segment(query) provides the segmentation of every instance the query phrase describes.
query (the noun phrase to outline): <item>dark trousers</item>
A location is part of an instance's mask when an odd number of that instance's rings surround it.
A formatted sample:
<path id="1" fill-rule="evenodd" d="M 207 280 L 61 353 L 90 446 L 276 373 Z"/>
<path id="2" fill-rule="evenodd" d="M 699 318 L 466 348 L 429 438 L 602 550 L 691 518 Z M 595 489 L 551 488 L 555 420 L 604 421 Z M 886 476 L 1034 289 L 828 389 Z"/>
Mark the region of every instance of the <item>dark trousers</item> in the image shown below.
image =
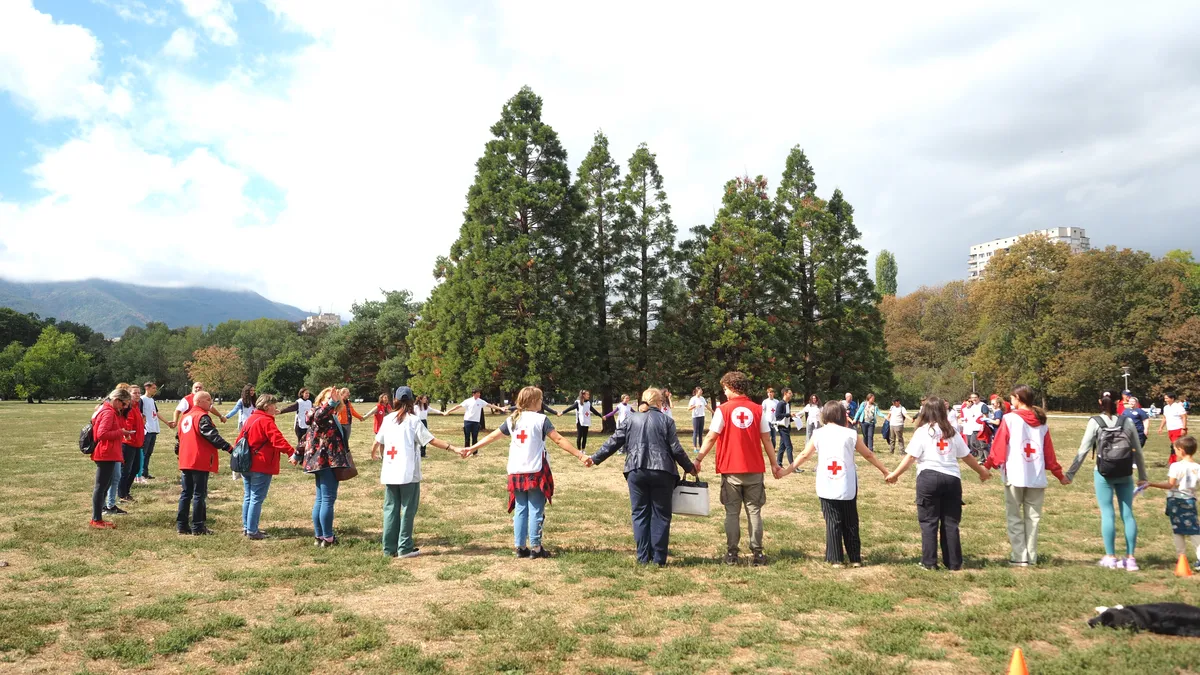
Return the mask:
<path id="1" fill-rule="evenodd" d="M 591 428 L 580 425 L 577 422 L 576 426 L 577 436 L 577 441 L 576 445 L 577 449 L 582 450 L 586 449 L 588 433 Z"/>
<path id="2" fill-rule="evenodd" d="M 294 428 L 297 440 L 297 448 L 303 443 L 307 433 L 307 429 L 296 426 Z"/>
<path id="3" fill-rule="evenodd" d="M 463 431 L 464 433 L 464 445 L 467 446 L 473 445 L 478 442 L 478 438 L 481 425 L 479 422 L 468 421 L 464 421 Z"/>
<path id="4" fill-rule="evenodd" d="M 863 422 L 861 425 L 861 432 L 863 437 L 864 443 L 869 449 L 873 451 L 873 445 L 875 434 L 875 423 L 868 424 Z"/>
<path id="5" fill-rule="evenodd" d="M 96 470 L 92 499 L 92 520 L 97 521 L 102 520 L 103 508 L 118 462 L 112 461 L 97 461 Z"/>
<path id="6" fill-rule="evenodd" d="M 917 476 L 916 491 L 917 513 L 922 535 L 922 565 L 932 569 L 937 567 L 939 534 L 944 565 L 951 570 L 959 570 L 962 566 L 962 552 L 959 533 L 959 527 L 962 511 L 962 484 L 959 478 L 927 469 Z"/>
<path id="7" fill-rule="evenodd" d="M 421 457 L 426 457 L 426 446 L 422 445 L 420 449 L 420 453 Z M 426 419 L 422 419 L 421 422 L 424 427 L 428 430 L 428 423 Z"/>
<path id="8" fill-rule="evenodd" d="M 124 443 L 122 446 L 123 453 L 122 472 L 120 481 L 118 487 L 118 497 L 125 498 L 130 496 L 131 487 L 138 471 L 138 461 L 140 457 L 140 449 Z"/>
<path id="9" fill-rule="evenodd" d="M 181 491 L 177 513 L 177 528 L 183 530 L 190 530 L 194 532 L 204 528 L 206 516 L 206 505 L 209 477 L 209 472 L 197 470 L 182 470 Z M 189 521 L 189 507 L 191 512 Z"/>
<path id="10" fill-rule="evenodd" d="M 142 448 L 142 457 L 141 470 L 139 475 L 144 478 L 150 478 L 152 474 L 149 469 L 151 457 L 155 448 L 158 432 L 146 432 L 144 442 Z"/>
<path id="11" fill-rule="evenodd" d="M 826 561 L 832 563 L 842 563 L 845 555 L 851 563 L 861 563 L 861 544 L 859 534 L 859 520 L 856 503 L 856 499 L 846 500 L 834 500 L 821 498 L 820 502 L 826 525 Z"/>
<path id="12" fill-rule="evenodd" d="M 633 533 L 637 550 L 637 562 L 665 564 L 667 559 L 672 511 L 672 499 L 677 480 L 676 474 L 663 471 L 637 469 L 626 475 L 631 504 Z"/>
<path id="13" fill-rule="evenodd" d="M 777 456 L 776 465 L 782 465 L 783 458 L 786 452 L 787 459 L 789 464 L 793 462 L 793 445 L 791 437 L 791 428 L 778 427 L 777 431 L 778 435 Z"/>
<path id="14" fill-rule="evenodd" d="M 776 432 L 776 427 L 772 424 L 769 431 L 772 445 L 777 447 Z"/>
<path id="15" fill-rule="evenodd" d="M 699 416 L 695 416 L 692 418 L 693 424 L 693 429 L 692 442 L 694 448 L 699 448 L 702 446 L 705 417 Z"/>

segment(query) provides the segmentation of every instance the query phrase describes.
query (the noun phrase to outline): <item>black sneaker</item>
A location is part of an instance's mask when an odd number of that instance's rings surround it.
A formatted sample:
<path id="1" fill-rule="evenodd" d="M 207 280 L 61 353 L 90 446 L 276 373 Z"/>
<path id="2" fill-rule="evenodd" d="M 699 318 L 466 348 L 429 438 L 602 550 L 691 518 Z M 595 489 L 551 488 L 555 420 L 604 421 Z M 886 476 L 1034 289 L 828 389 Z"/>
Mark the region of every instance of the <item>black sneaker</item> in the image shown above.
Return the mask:
<path id="1" fill-rule="evenodd" d="M 147 474 L 146 474 L 142 477 L 145 478 L 147 480 L 155 480 L 155 477 L 151 475 Z"/>
<path id="2" fill-rule="evenodd" d="M 547 559 L 552 557 L 550 552 L 539 545 L 538 547 L 531 549 L 529 557 L 532 559 L 546 558 Z"/>
<path id="3" fill-rule="evenodd" d="M 256 532 L 252 533 L 248 533 L 244 536 L 251 540 L 258 541 L 263 540 L 267 538 L 267 534 L 260 532 Z"/>
<path id="4" fill-rule="evenodd" d="M 104 513 L 112 515 L 128 515 L 128 512 L 118 507 L 114 506 L 115 507 L 105 508 Z"/>
<path id="5" fill-rule="evenodd" d="M 215 534 L 205 526 L 202 525 L 197 528 L 194 528 L 191 530 L 191 534 L 197 536 L 203 536 Z"/>
<path id="6" fill-rule="evenodd" d="M 753 555 L 752 566 L 767 566 L 767 559 L 765 555 L 761 552 L 755 552 Z"/>
<path id="7" fill-rule="evenodd" d="M 517 558 L 530 558 L 531 554 L 530 549 L 523 547 L 519 547 L 515 549 L 515 554 Z"/>
<path id="8" fill-rule="evenodd" d="M 187 527 L 177 524 L 177 534 L 182 535 L 191 535 L 191 531 Z"/>
<path id="9" fill-rule="evenodd" d="M 728 551 L 724 558 L 724 564 L 732 566 L 738 564 L 739 560 L 738 553 L 735 551 Z"/>
<path id="10" fill-rule="evenodd" d="M 119 502 L 124 503 L 135 503 L 136 499 L 131 495 L 126 495 L 128 496 L 119 497 Z"/>

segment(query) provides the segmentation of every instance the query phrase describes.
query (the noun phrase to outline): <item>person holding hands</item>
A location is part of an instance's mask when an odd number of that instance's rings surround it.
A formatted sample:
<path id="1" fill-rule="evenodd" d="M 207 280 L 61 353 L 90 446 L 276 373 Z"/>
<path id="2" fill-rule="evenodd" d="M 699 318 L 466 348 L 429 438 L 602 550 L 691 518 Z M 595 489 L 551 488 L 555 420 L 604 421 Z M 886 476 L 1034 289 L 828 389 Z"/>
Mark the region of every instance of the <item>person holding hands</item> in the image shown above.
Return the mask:
<path id="1" fill-rule="evenodd" d="M 943 563 L 950 571 L 961 571 L 963 563 L 959 527 L 963 507 L 961 473 L 957 461 L 961 460 L 977 473 L 981 482 L 989 480 L 992 474 L 971 455 L 968 445 L 950 423 L 943 400 L 932 396 L 922 404 L 916 423 L 916 428 L 905 451 L 906 455 L 896 469 L 887 476 L 886 481 L 892 485 L 915 463 L 917 467 L 916 495 L 917 513 L 922 535 L 922 555 L 921 566 L 929 570 L 936 570 L 938 562 L 938 542 L 940 537 Z"/>

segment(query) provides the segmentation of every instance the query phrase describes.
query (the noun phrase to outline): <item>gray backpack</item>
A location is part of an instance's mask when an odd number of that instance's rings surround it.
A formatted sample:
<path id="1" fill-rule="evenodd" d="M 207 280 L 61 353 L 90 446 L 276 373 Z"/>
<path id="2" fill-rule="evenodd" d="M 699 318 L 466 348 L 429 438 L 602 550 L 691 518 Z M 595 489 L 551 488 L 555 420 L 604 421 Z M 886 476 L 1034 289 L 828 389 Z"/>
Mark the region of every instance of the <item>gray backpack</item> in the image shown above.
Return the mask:
<path id="1" fill-rule="evenodd" d="M 1133 469 L 1133 447 L 1124 431 L 1124 420 L 1119 417 L 1117 426 L 1109 427 L 1101 416 L 1093 417 L 1098 426 L 1097 438 L 1095 453 L 1098 471 L 1104 478 L 1119 478 L 1132 475 Z"/>

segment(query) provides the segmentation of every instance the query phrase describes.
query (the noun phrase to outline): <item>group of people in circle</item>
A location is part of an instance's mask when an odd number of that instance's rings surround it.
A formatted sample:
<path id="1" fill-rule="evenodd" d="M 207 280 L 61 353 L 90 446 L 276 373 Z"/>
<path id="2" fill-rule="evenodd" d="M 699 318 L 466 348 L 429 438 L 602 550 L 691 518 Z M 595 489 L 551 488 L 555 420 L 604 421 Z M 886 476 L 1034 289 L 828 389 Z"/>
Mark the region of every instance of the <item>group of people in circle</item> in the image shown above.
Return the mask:
<path id="1" fill-rule="evenodd" d="M 638 562 L 666 565 L 678 471 L 699 476 L 710 454 L 720 479 L 719 500 L 725 509 L 726 564 L 740 563 L 742 513 L 746 515 L 751 565 L 764 565 L 762 509 L 766 502 L 765 473 L 781 480 L 815 458 L 815 486 L 826 528 L 825 560 L 835 567 L 863 563 L 858 514 L 858 455 L 892 485 L 909 469 L 916 466 L 916 503 L 922 543 L 921 566 L 937 570 L 939 562 L 952 571 L 963 567 L 959 530 L 963 507 L 960 461 L 986 482 L 997 469 L 1003 478 L 1011 565 L 1028 566 L 1038 563 L 1038 534 L 1049 474 L 1068 486 L 1091 454 L 1098 456 L 1093 477 L 1106 553 L 1100 566 L 1135 571 L 1136 522 L 1132 512 L 1133 495 L 1149 486 L 1168 490 L 1167 509 L 1179 554 L 1191 545 L 1199 556 L 1195 490 L 1200 480 L 1200 465 L 1194 461 L 1196 442 L 1182 425 L 1170 430 L 1173 452 L 1166 482 L 1149 482 L 1142 447 L 1145 437 L 1107 391 L 1098 400 L 1100 414 L 1090 419 L 1075 459 L 1065 473 L 1057 460 L 1045 412 L 1034 405 L 1034 390 L 1024 385 L 1015 386 L 988 440 L 988 451 L 981 462 L 947 401 L 932 396 L 923 400 L 901 463 L 889 471 L 859 432 L 873 396 L 851 415 L 843 400 L 825 403 L 808 423 L 804 448 L 784 464 L 782 447 L 790 448 L 790 426 L 779 427 L 779 406 L 750 400 L 750 378 L 736 370 L 720 378 L 724 401 L 714 409 L 707 434 L 693 425 L 694 453 L 684 451 L 663 389 L 647 388 L 635 405 L 622 396 L 616 431 L 590 456 L 581 433 L 573 445 L 554 428 L 540 388 L 523 387 L 510 407 L 494 406 L 478 393 L 447 411 L 435 410 L 406 385 L 380 397 L 372 411 L 374 434 L 370 459 L 380 461 L 380 481 L 384 487 L 382 548 L 385 555 L 408 559 L 420 554 L 412 533 L 420 502 L 421 460 L 429 446 L 469 457 L 503 437 L 507 437 L 507 506 L 513 517 L 514 552 L 518 558 L 550 557 L 542 539 L 546 508 L 555 495 L 547 446 L 552 443 L 590 468 L 622 452 Z M 226 418 L 239 415 L 238 443 L 244 438 L 252 453 L 251 469 L 240 476 L 244 486 L 242 532 L 253 541 L 268 536 L 259 528 L 262 505 L 283 457 L 314 476 L 313 532 L 316 547 L 336 546 L 333 518 L 339 483 L 359 473 L 348 447 L 351 420 L 367 418 L 354 409 L 347 389 L 328 387 L 314 398 L 303 388 L 294 402 L 282 408 L 275 396 L 246 390 Z M 233 449 L 212 424 L 213 398 L 197 382 L 167 424 L 178 431 L 177 453 L 181 488 L 176 523 L 179 534 L 208 535 L 206 505 L 209 475 L 219 472 L 219 452 Z M 117 465 L 127 461 L 131 445 L 144 440 L 147 408 L 136 388 L 119 385 L 93 413 L 95 475 L 92 527 L 108 529 L 103 502 Z M 459 447 L 433 436 L 427 424 L 430 412 L 444 415 L 464 410 L 464 444 Z M 575 411 L 578 431 L 596 412 L 586 391 L 563 413 Z M 487 408 L 507 415 L 499 427 L 480 440 L 481 413 Z M 275 415 L 295 411 L 295 447 L 277 429 Z M 1115 500 L 1124 524 L 1125 556 L 1115 555 Z M 706 404 L 698 388 L 688 406 L 694 420 L 696 408 Z M 790 404 L 791 391 L 784 389 L 782 403 Z"/>

